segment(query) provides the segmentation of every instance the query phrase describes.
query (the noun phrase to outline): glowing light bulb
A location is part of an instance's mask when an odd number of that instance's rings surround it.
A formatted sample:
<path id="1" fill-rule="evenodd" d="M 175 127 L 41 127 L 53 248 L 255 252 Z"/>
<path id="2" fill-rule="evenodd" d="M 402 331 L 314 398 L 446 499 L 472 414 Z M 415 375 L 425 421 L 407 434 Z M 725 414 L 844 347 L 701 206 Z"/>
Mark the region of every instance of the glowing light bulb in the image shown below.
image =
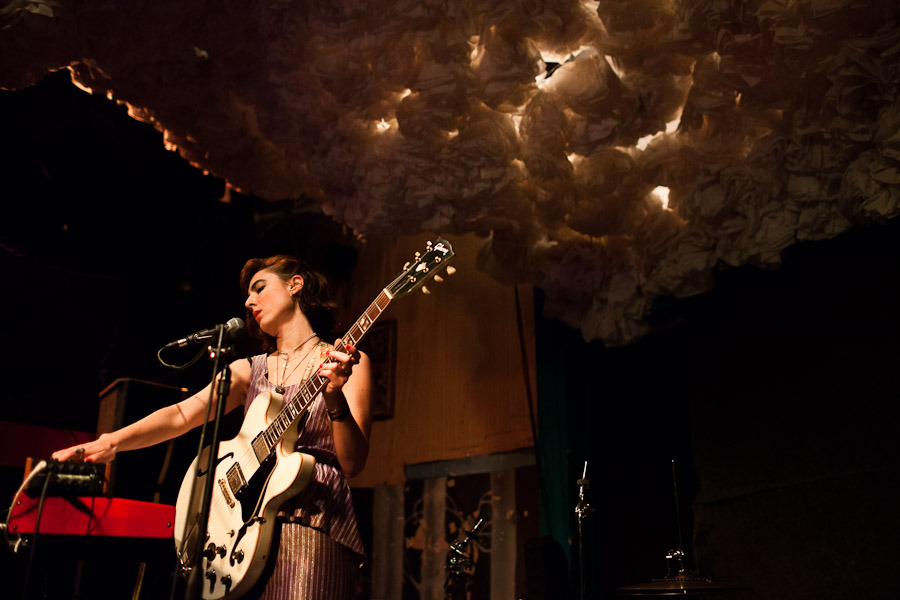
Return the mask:
<path id="1" fill-rule="evenodd" d="M 665 130 L 639 138 L 635 146 L 637 149 L 642 150 L 646 149 L 649 144 L 654 140 L 664 135 L 675 132 L 680 122 L 680 113 L 678 117 L 667 123 Z"/>
<path id="2" fill-rule="evenodd" d="M 669 210 L 669 198 L 670 188 L 663 186 L 659 186 L 654 188 L 651 193 L 655 195 L 660 199 L 662 206 L 663 210 Z"/>

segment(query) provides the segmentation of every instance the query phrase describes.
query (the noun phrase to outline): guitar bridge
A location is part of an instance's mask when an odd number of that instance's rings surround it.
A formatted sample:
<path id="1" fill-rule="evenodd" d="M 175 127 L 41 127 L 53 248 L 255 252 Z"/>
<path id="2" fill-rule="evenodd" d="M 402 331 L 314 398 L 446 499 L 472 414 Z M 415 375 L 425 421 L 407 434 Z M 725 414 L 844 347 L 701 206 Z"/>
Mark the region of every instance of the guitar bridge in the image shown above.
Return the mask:
<path id="1" fill-rule="evenodd" d="M 234 508 L 235 504 L 235 501 L 231 493 L 229 493 L 228 485 L 225 479 L 220 479 L 218 482 L 223 495 L 230 508 Z"/>

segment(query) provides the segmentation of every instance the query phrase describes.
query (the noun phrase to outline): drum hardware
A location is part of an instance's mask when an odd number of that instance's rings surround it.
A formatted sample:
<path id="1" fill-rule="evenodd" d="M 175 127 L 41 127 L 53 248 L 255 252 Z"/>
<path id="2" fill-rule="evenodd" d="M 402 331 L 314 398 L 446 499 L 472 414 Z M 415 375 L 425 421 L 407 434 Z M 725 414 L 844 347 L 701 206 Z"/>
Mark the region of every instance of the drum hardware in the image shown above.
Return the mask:
<path id="1" fill-rule="evenodd" d="M 464 530 L 466 534 L 464 538 L 453 543 L 448 551 L 446 564 L 447 576 L 444 586 L 448 593 L 450 598 L 466 598 L 474 567 L 474 563 L 468 548 L 474 538 L 478 536 L 478 530 L 484 522 L 480 517 L 471 530 Z"/>
<path id="2" fill-rule="evenodd" d="M 678 536 L 678 549 L 669 550 L 666 554 L 666 577 L 662 579 L 656 579 L 649 582 L 619 587 L 617 591 L 618 595 L 631 596 L 692 596 L 701 594 L 734 592 L 748 589 L 744 587 L 731 585 L 701 576 L 687 567 L 687 558 L 683 548 L 683 541 L 675 459 L 672 464 L 673 487 Z"/>
<path id="3" fill-rule="evenodd" d="M 717 598 L 726 593 L 731 593 L 746 590 L 746 587 L 731 585 L 702 577 L 685 575 L 659 580 L 654 580 L 646 583 L 624 586 L 617 589 L 617 595 L 622 596 L 649 596 L 653 597 L 674 596 L 691 597 L 708 594 L 715 594 Z"/>
<path id="4" fill-rule="evenodd" d="M 593 509 L 586 500 L 586 491 L 589 487 L 589 482 L 587 475 L 588 461 L 585 460 L 582 477 L 575 482 L 579 489 L 579 497 L 575 508 L 575 512 L 577 520 L 578 532 L 579 575 L 580 581 L 580 594 L 581 600 L 585 600 L 586 596 L 586 587 L 584 569 L 584 541 L 583 526 L 587 516 Z"/>
<path id="5" fill-rule="evenodd" d="M 680 511 L 679 497 L 677 485 L 677 476 L 675 464 L 675 460 L 671 460 L 675 511 L 677 523 L 678 539 L 679 545 L 677 550 L 670 550 L 667 556 L 667 560 L 668 572 L 667 577 L 672 577 L 686 574 L 685 557 L 683 550 L 683 542 L 682 527 Z M 675 564 L 675 575 L 672 574 L 672 565 Z"/>

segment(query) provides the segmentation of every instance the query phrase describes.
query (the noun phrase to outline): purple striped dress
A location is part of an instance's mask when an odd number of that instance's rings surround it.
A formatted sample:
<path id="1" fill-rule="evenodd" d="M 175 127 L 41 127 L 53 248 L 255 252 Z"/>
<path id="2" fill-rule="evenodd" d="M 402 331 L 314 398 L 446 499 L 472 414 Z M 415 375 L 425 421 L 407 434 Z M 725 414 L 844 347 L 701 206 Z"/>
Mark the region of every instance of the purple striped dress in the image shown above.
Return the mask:
<path id="1" fill-rule="evenodd" d="M 316 461 L 313 479 L 299 494 L 282 506 L 280 531 L 273 543 L 278 545 L 278 551 L 261 578 L 253 597 L 269 600 L 351 600 L 355 595 L 359 581 L 359 567 L 365 558 L 348 484 L 340 470 L 334 446 L 331 426 L 321 394 L 310 405 L 307 417 L 301 417 L 296 449 L 315 457 Z M 263 391 L 274 391 L 275 385 L 268 380 L 266 354 L 251 358 L 251 376 L 244 413 L 253 399 Z M 300 384 L 286 386 L 284 397 L 290 400 L 299 390 Z"/>

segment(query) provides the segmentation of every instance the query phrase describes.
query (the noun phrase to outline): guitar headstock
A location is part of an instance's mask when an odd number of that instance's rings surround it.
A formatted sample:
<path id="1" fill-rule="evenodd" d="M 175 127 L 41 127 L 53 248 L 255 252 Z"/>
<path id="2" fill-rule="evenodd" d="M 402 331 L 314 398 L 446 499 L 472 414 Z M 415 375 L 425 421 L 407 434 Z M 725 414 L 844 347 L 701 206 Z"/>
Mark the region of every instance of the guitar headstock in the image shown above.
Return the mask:
<path id="1" fill-rule="evenodd" d="M 416 252 L 413 260 L 406 263 L 401 272 L 384 290 L 393 298 L 413 292 L 424 284 L 430 278 L 435 276 L 439 282 L 436 274 L 447 265 L 454 254 L 451 244 L 439 236 L 435 242 L 429 241 L 426 245 L 424 252 Z"/>

